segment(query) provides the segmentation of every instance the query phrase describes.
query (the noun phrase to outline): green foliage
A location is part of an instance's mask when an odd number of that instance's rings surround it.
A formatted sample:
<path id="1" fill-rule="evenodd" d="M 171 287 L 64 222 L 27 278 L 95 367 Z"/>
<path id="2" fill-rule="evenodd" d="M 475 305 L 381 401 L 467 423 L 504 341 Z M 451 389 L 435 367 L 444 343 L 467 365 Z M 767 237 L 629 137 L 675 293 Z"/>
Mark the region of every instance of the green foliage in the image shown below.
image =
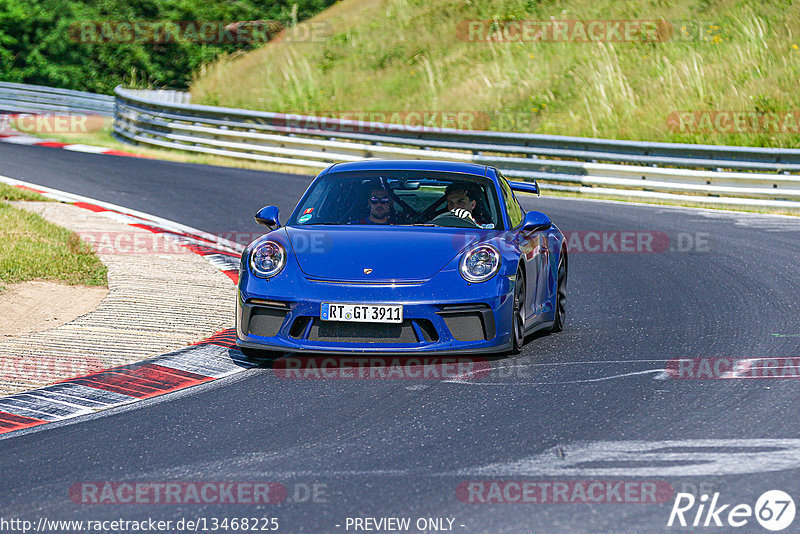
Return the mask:
<path id="1" fill-rule="evenodd" d="M 228 0 L 217 2 L 206 2 L 202 0 L 0 0 L 0 80 L 45 85 L 110 94 L 115 86 L 121 83 L 138 86 L 166 87 L 184 89 L 188 87 L 193 72 L 201 66 L 215 59 L 219 54 L 252 49 L 259 44 L 176 42 L 163 44 L 142 42 L 105 43 L 99 42 L 82 42 L 76 28 L 77 24 L 98 21 L 125 22 L 149 21 L 196 22 L 227 22 L 262 20 L 274 20 L 285 26 L 312 16 L 332 4 L 336 0 Z"/>

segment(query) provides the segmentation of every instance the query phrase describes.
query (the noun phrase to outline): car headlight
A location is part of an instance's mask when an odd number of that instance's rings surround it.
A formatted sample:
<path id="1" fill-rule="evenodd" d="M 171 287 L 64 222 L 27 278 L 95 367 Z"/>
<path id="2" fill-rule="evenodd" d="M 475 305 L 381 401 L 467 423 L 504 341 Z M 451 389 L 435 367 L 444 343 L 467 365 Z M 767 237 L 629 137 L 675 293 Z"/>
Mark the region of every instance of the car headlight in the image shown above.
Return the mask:
<path id="1" fill-rule="evenodd" d="M 254 248 L 250 254 L 250 268 L 255 275 L 262 278 L 271 278 L 280 272 L 286 263 L 286 250 L 281 244 L 274 241 L 265 241 Z"/>
<path id="2" fill-rule="evenodd" d="M 491 245 L 484 244 L 475 247 L 466 252 L 463 256 L 460 262 L 460 272 L 463 278 L 468 281 L 477 283 L 486 281 L 493 277 L 498 271 L 501 263 L 501 257 L 498 249 Z"/>

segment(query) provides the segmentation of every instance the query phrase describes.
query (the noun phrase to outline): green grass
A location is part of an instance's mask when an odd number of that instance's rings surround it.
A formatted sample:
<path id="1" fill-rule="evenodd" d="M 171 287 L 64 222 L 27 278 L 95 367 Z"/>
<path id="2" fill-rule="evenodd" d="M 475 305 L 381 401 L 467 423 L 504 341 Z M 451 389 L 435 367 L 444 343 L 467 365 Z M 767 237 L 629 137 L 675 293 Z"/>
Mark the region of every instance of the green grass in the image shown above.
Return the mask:
<path id="1" fill-rule="evenodd" d="M 0 183 L 0 201 L 51 201 L 48 199 L 35 192 L 28 190 L 15 187 L 2 183 Z"/>
<path id="2" fill-rule="evenodd" d="M 4 201 L 25 200 L 47 200 L 35 193 L 0 184 L 0 292 L 3 285 L 33 280 L 52 280 L 71 284 L 96 285 L 103 286 L 107 284 L 107 270 L 94 253 L 89 245 L 81 240 L 77 234 L 49 222 L 35 214 L 12 206 Z"/>
<path id="3" fill-rule="evenodd" d="M 226 56 L 199 71 L 192 85 L 193 102 L 261 110 L 321 114 L 350 111 L 440 110 L 477 112 L 486 129 L 639 140 L 761 146 L 800 147 L 800 135 L 770 132 L 713 134 L 672 132 L 667 123 L 671 112 L 717 110 L 751 112 L 780 112 L 800 109 L 800 92 L 796 88 L 800 73 L 800 4 L 792 0 L 759 3 L 740 0 L 653 0 L 615 2 L 611 0 L 437 0 L 344 0 L 312 20 L 326 20 L 336 30 L 321 43 L 274 42 L 249 53 Z M 549 20 L 552 16 L 557 20 L 663 20 L 676 23 L 673 28 L 683 37 L 663 41 L 578 43 L 574 42 L 477 43 L 457 38 L 457 28 L 467 20 Z"/>

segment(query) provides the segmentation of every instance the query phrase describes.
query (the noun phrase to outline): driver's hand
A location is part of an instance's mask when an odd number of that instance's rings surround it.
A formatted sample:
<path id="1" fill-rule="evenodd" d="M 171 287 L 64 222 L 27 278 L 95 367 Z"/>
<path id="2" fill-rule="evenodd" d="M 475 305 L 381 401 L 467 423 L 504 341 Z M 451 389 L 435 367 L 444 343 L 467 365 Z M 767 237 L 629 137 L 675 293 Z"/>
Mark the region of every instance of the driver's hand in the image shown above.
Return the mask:
<path id="1" fill-rule="evenodd" d="M 463 208 L 455 208 L 449 211 L 451 213 L 459 218 L 466 219 L 472 222 L 477 226 L 478 224 L 472 216 L 470 212 Z"/>

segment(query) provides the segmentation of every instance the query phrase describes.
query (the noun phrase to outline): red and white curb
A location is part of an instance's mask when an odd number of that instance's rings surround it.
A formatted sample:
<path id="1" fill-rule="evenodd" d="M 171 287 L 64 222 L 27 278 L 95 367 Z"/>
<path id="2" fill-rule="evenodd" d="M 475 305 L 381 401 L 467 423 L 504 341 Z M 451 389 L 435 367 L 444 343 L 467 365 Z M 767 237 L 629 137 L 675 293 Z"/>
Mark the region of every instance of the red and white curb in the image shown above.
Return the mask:
<path id="1" fill-rule="evenodd" d="M 194 345 L 147 360 L 117 367 L 70 379 L 26 392 L 0 397 L 0 434 L 75 417 L 157 396 L 221 378 L 249 369 L 256 364 L 245 359 L 235 346 L 235 330 L 231 328 L 217 333 Z M 240 256 L 244 246 L 178 223 L 104 202 L 6 177 L 0 176 L 0 182 L 39 193 L 46 197 L 73 204 L 135 227 L 158 233 L 200 255 L 237 283 Z"/>
<path id="2" fill-rule="evenodd" d="M 5 130 L 0 133 L 0 142 L 24 145 L 40 146 L 56 148 L 61 148 L 69 151 L 132 157 L 147 157 L 132 153 L 103 147 L 90 145 L 65 143 L 50 139 L 45 139 L 25 134 L 11 130 Z"/>
<path id="3" fill-rule="evenodd" d="M 235 349 L 235 335 L 232 328 L 219 333 L 196 345 L 141 362 L 112 368 L 29 391 L 0 398 L 0 434 L 84 415 L 97 411 L 157 396 L 221 378 L 243 371 L 254 366 Z"/>

